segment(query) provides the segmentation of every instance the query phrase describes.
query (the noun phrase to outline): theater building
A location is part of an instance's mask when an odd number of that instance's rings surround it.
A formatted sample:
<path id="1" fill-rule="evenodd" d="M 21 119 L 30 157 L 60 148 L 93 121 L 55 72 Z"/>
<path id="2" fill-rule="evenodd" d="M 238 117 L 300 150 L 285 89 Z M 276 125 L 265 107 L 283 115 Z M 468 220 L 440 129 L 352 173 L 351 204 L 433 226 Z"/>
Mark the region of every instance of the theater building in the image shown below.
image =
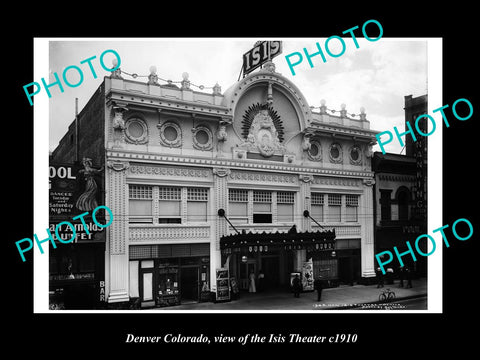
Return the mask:
<path id="1" fill-rule="evenodd" d="M 257 277 L 261 269 L 270 287 L 288 287 L 291 274 L 307 269 L 314 276 L 319 274 L 333 283 L 369 282 L 374 276 L 373 192 L 374 176 L 371 166 L 376 131 L 372 131 L 364 111 L 354 117 L 344 108 L 335 112 L 329 111 L 324 103 L 317 109 L 311 109 L 300 89 L 288 79 L 275 71 L 275 65 L 269 60 L 263 67 L 250 72 L 223 92 L 218 84 L 209 91 L 198 91 L 192 87 L 186 73 L 180 83 L 160 84 L 153 68 L 147 82 L 130 79 L 120 68 L 106 78 L 82 113 L 88 113 L 90 104 L 100 101 L 101 109 L 78 125 L 79 136 L 95 122 L 95 135 L 94 168 L 104 166 L 105 203 L 115 215 L 112 224 L 106 229 L 105 262 L 105 281 L 106 301 L 111 308 L 138 298 L 141 306 L 167 306 L 189 301 L 207 301 L 227 298 L 230 281 L 234 278 L 239 290 L 247 290 L 250 271 Z M 69 141 L 75 130 L 72 126 L 60 144 Z"/>

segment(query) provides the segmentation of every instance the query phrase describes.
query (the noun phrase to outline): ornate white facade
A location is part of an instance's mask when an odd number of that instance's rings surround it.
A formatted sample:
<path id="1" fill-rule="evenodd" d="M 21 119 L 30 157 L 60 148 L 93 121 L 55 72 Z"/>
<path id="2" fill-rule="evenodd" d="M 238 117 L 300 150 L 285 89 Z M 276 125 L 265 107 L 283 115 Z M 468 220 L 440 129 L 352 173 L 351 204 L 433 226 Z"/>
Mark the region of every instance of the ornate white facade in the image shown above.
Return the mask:
<path id="1" fill-rule="evenodd" d="M 323 203 L 314 203 L 321 209 L 323 218 L 318 221 L 327 229 L 336 229 L 338 252 L 350 247 L 359 251 L 359 271 L 362 278 L 374 277 L 373 214 L 372 188 L 374 178 L 371 168 L 371 147 L 376 138 L 362 112 L 359 120 L 348 117 L 343 109 L 338 116 L 327 114 L 324 107 L 313 113 L 299 89 L 289 80 L 269 66 L 246 76 L 222 93 L 217 85 L 212 93 L 196 92 L 184 83 L 182 87 L 138 82 L 115 77 L 105 78 L 105 121 L 106 205 L 114 212 L 114 221 L 107 231 L 105 272 L 108 303 L 127 301 L 133 296 L 141 296 L 141 284 L 152 279 L 135 280 L 142 268 L 141 262 L 131 260 L 132 249 L 162 249 L 156 246 L 188 244 L 191 255 L 198 248 L 208 249 L 208 254 L 200 255 L 209 260 L 209 279 L 215 279 L 215 271 L 223 266 L 220 250 L 220 238 L 235 231 L 217 212 L 223 208 L 228 218 L 233 210 L 229 195 L 230 189 L 245 190 L 245 214 L 234 222 L 238 231 L 287 231 L 294 223 L 299 231 L 318 230 L 318 225 L 302 215 L 305 209 L 315 216 L 312 193 L 322 194 Z M 272 200 L 264 222 L 258 222 L 252 191 L 268 193 Z M 307 255 L 299 249 L 293 266 L 298 268 Z M 286 193 L 292 194 L 290 208 L 278 199 Z M 132 195 L 132 190 L 146 191 L 137 197 Z M 169 206 L 176 210 L 169 215 L 163 212 Z M 215 291 L 215 283 L 211 281 L 208 286 L 211 291 Z M 175 188 L 175 195 L 161 195 Z M 202 197 L 197 199 L 196 188 Z"/>

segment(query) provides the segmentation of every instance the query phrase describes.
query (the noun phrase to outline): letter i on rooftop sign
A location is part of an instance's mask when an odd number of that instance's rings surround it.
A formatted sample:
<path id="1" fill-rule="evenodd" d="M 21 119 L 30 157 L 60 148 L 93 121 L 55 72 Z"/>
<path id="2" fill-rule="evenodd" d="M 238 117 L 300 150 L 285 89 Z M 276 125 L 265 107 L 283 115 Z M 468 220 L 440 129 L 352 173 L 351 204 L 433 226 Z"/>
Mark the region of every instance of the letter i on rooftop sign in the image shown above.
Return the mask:
<path id="1" fill-rule="evenodd" d="M 282 41 L 259 41 L 255 43 L 254 47 L 243 55 L 243 72 L 244 76 L 260 66 L 270 60 L 274 57 L 282 53 Z"/>

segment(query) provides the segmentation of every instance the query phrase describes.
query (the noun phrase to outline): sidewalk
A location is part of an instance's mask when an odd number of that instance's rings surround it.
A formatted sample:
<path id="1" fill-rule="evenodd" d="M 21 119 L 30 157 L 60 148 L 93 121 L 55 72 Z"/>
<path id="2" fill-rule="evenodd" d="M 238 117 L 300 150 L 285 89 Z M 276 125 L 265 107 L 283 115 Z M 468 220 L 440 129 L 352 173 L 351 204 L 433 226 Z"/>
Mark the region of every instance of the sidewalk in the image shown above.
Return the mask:
<path id="1" fill-rule="evenodd" d="M 299 298 L 294 298 L 293 294 L 288 292 L 273 291 L 269 291 L 262 293 L 252 293 L 242 292 L 239 299 L 228 302 L 216 303 L 211 302 L 184 304 L 176 306 L 163 308 L 156 308 L 157 311 L 168 310 L 206 310 L 210 311 L 215 310 L 253 310 L 257 311 L 268 310 L 272 311 L 279 310 L 307 310 L 360 309 L 367 309 L 377 310 L 381 309 L 379 302 L 379 294 L 385 289 L 390 289 L 395 292 L 396 298 L 390 303 L 388 308 L 393 310 L 397 309 L 401 311 L 401 307 L 395 307 L 395 303 L 400 300 L 418 297 L 422 297 L 427 295 L 427 282 L 425 278 L 412 280 L 413 288 L 400 288 L 398 279 L 393 285 L 385 285 L 384 288 L 377 288 L 377 285 L 364 286 L 366 285 L 342 286 L 323 290 L 321 301 L 317 302 L 317 292 L 309 292 L 301 293 Z"/>

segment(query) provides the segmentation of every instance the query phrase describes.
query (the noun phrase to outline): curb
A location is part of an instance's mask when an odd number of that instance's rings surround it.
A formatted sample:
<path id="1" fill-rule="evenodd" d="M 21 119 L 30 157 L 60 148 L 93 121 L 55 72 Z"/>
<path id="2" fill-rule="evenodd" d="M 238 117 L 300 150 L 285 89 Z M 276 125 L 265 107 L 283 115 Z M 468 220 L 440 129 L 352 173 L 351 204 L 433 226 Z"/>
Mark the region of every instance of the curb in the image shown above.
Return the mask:
<path id="1" fill-rule="evenodd" d="M 405 300 L 423 297 L 427 297 L 427 293 L 421 293 L 417 294 L 411 295 L 396 298 L 392 301 L 390 303 L 394 303 L 397 301 L 401 300 Z M 360 308 L 362 307 L 357 305 L 359 304 L 349 304 L 345 306 L 342 306 L 326 308 L 323 310 L 334 310 L 355 309 Z M 389 303 L 381 302 L 380 300 L 375 300 L 377 301 L 373 301 L 361 303 L 362 305 L 377 304 L 384 304 L 388 305 Z"/>

